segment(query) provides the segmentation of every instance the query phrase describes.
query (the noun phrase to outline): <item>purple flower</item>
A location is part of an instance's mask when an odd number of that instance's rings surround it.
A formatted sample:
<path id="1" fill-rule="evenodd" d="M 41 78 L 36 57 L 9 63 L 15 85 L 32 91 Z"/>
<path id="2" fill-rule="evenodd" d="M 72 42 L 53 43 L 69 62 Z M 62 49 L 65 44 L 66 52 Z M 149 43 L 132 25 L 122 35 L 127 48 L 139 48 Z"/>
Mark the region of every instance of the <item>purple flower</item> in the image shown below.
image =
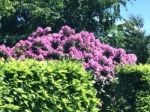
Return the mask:
<path id="1" fill-rule="evenodd" d="M 44 61 L 44 58 L 42 54 L 41 53 L 38 57 L 38 60 L 42 61 L 43 59 Z"/>
<path id="2" fill-rule="evenodd" d="M 44 33 L 47 34 L 51 32 L 51 27 L 47 27 L 44 29 Z"/>
<path id="3" fill-rule="evenodd" d="M 36 30 L 37 33 L 41 33 L 45 30 L 41 27 L 38 27 Z"/>

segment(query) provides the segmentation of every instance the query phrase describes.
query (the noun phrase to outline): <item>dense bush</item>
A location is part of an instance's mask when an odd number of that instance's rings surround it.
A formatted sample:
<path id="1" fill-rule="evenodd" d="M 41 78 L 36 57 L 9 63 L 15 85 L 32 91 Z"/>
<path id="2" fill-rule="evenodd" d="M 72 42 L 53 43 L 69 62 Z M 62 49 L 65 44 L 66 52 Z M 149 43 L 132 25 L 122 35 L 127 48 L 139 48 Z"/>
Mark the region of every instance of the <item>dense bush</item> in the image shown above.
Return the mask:
<path id="1" fill-rule="evenodd" d="M 26 60 L 22 61 L 18 60 L 13 60 L 11 61 L 5 62 L 1 61 L 0 64 L 0 111 L 3 112 L 59 112 L 97 112 L 97 108 L 96 107 L 99 101 L 95 98 L 96 96 L 96 91 L 94 90 L 90 75 L 84 69 L 79 63 L 70 61 L 41 61 L 41 62 L 34 60 Z"/>
<path id="2" fill-rule="evenodd" d="M 133 66 L 130 65 L 126 66 L 120 67 L 117 69 L 118 83 L 115 83 L 115 85 L 114 90 L 115 88 L 114 94 L 114 98 L 109 105 L 108 104 L 106 109 L 108 109 L 109 106 L 110 107 L 111 107 L 109 111 L 105 111 L 105 109 L 104 112 L 149 112 L 150 108 L 150 65 L 137 65 Z"/>
<path id="3" fill-rule="evenodd" d="M 29 36 L 27 40 L 22 40 L 15 45 L 11 50 L 9 50 L 12 55 L 8 57 L 13 57 L 17 59 L 32 58 L 39 60 L 50 59 L 60 59 L 63 57 L 68 57 L 76 60 L 80 60 L 83 64 L 85 66 L 86 70 L 91 70 L 95 74 L 95 78 L 98 79 L 105 79 L 114 75 L 114 67 L 118 64 L 134 64 L 136 61 L 136 56 L 133 54 L 126 54 L 125 50 L 120 48 L 118 49 L 112 47 L 106 44 L 101 43 L 93 34 L 93 33 L 83 31 L 79 33 L 75 33 L 75 31 L 69 27 L 68 26 L 64 26 L 59 32 L 60 33 L 56 33 L 50 34 L 51 28 L 48 27 L 44 29 L 40 27 L 35 31 L 37 32 L 33 32 L 32 36 Z M 4 46 L 0 48 L 1 53 L 6 56 L 8 51 L 7 51 L 5 46 Z"/>

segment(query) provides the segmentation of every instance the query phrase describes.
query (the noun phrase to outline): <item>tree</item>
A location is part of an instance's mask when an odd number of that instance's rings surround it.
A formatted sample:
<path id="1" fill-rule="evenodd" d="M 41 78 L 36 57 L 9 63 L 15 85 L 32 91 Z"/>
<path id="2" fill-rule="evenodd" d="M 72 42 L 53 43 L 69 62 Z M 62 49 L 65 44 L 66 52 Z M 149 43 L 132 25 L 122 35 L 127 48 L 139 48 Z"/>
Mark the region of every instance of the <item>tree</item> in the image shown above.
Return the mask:
<path id="1" fill-rule="evenodd" d="M 150 41 L 150 37 L 149 39 L 148 36 L 145 35 L 145 31 L 142 29 L 144 24 L 143 23 L 143 19 L 141 17 L 137 16 L 130 16 L 128 20 L 124 20 L 124 22 L 123 23 L 113 27 L 112 29 L 107 31 L 108 33 L 108 35 L 103 37 L 102 40 L 107 43 L 114 47 L 119 47 L 123 48 L 129 53 L 133 53 L 137 55 L 138 59 L 138 63 L 146 63 L 148 58 L 148 49 L 147 45 L 148 45 Z"/>
<path id="2" fill-rule="evenodd" d="M 0 43 L 4 43 L 6 40 L 6 44 L 9 45 L 15 44 L 16 42 L 22 38 L 24 38 L 29 34 L 35 29 L 39 26 L 45 27 L 48 26 L 54 26 L 56 22 L 60 17 L 60 12 L 62 9 L 63 5 L 63 1 L 61 0 L 1 0 L 0 3 L 1 4 L 0 7 L 1 12 L 0 14 L 1 20 L 0 18 L 1 27 L 0 34 L 2 39 Z"/>
<path id="3" fill-rule="evenodd" d="M 120 17 L 120 7 L 121 5 L 126 6 L 126 3 L 132 0 L 71 0 L 71 2 L 68 0 L 64 0 L 64 6 L 65 6 L 61 14 L 63 19 L 65 23 L 77 29 L 78 30 L 85 30 L 94 32 L 99 33 L 104 31 L 109 28 L 112 24 L 114 24 L 116 19 Z"/>
<path id="4" fill-rule="evenodd" d="M 67 24 L 68 25 L 76 29 L 77 31 L 84 30 L 95 32 L 97 34 L 102 34 L 114 24 L 116 19 L 120 17 L 120 6 L 126 6 L 126 3 L 130 1 L 135 1 L 133 0 L 0 0 L 0 19 L 1 27 L 0 34 L 2 39 L 1 40 L 0 44 L 5 43 L 10 46 L 14 45 L 20 38 L 24 38 L 33 31 L 39 26 L 43 27 L 47 26 L 51 26 L 53 30 L 54 31 L 58 31 L 58 29 L 62 26 Z M 19 35 L 20 37 L 17 36 Z"/>

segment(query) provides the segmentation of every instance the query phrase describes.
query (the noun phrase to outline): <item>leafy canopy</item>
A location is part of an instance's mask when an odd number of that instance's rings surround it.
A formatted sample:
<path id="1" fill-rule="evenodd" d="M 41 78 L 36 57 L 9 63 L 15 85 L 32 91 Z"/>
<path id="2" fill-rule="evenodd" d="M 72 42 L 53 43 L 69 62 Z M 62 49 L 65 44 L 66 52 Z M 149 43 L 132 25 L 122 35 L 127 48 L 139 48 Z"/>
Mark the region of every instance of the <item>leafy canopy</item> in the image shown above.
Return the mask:
<path id="1" fill-rule="evenodd" d="M 53 30 L 54 31 L 58 31 L 59 28 L 64 25 L 68 25 L 74 28 L 78 31 L 85 30 L 94 32 L 99 35 L 99 34 L 103 34 L 106 30 L 107 29 L 114 24 L 116 19 L 120 17 L 120 6 L 126 6 L 126 3 L 130 1 L 135 1 L 133 0 L 0 0 L 0 20 L 1 26 L 0 33 L 1 39 L 0 43 L 5 43 L 10 46 L 15 44 L 20 39 L 26 37 L 23 35 L 28 35 L 38 27 L 40 26 L 44 27 L 47 26 L 51 26 Z"/>

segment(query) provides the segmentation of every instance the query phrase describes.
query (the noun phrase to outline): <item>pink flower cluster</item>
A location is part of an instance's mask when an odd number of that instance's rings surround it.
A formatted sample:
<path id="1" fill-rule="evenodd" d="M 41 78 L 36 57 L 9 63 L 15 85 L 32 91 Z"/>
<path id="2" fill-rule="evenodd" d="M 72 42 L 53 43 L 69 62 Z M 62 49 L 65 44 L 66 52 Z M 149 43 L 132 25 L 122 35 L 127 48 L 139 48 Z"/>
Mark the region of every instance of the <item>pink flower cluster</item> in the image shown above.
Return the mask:
<path id="1" fill-rule="evenodd" d="M 0 47 L 0 52 L 4 52 L 2 53 L 9 57 L 13 57 L 17 59 L 32 58 L 34 58 L 38 60 L 43 60 L 48 59 L 46 60 L 55 59 L 60 59 L 64 57 L 66 57 L 81 61 L 86 70 L 89 70 L 93 72 L 96 79 L 105 79 L 113 76 L 114 74 L 114 67 L 118 64 L 132 64 L 136 63 L 137 57 L 133 54 L 126 54 L 125 50 L 120 48 L 118 49 L 112 47 L 106 44 L 101 43 L 94 35 L 94 34 L 89 32 L 83 31 L 79 33 L 75 33 L 75 31 L 69 27 L 64 25 L 58 33 L 50 33 L 52 28 L 48 27 L 44 29 L 40 27 L 38 27 L 36 31 L 30 36 L 29 36 L 27 40 L 21 40 L 12 48 L 7 48 L 3 46 Z"/>
<path id="2" fill-rule="evenodd" d="M 12 57 L 13 51 L 11 48 L 7 47 L 4 45 L 0 45 L 0 57 L 6 58 L 11 57 Z"/>

